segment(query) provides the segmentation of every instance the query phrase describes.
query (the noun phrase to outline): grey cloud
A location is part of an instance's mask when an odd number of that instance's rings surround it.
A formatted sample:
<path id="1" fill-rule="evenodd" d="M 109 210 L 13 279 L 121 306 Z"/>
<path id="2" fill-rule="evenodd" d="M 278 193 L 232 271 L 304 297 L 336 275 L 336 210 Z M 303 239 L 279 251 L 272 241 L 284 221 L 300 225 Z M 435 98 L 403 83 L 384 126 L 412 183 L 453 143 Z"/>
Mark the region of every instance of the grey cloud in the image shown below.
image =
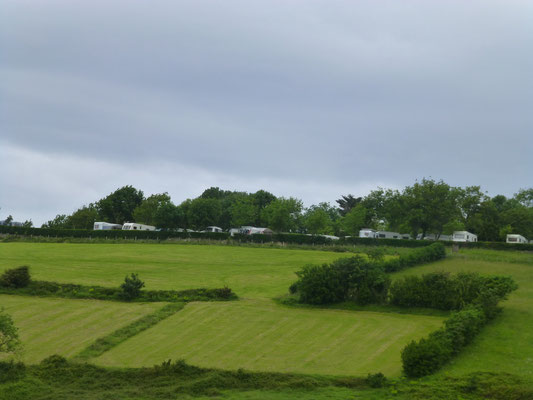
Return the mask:
<path id="1" fill-rule="evenodd" d="M 65 160 L 88 159 L 111 163 L 116 171 L 147 170 L 157 192 L 169 190 L 169 178 L 157 178 L 158 165 L 177 171 L 187 168 L 213 176 L 200 181 L 216 185 L 242 182 L 244 191 L 260 182 L 264 189 L 301 187 L 306 199 L 334 200 L 342 193 L 333 190 L 356 191 L 384 184 L 398 188 L 426 175 L 464 185 L 480 184 L 489 192 L 510 194 L 531 184 L 533 80 L 533 4 L 516 1 L 402 1 L 260 1 L 150 1 L 81 2 L 55 1 L 40 3 L 19 0 L 5 2 L 0 20 L 0 100 L 1 144 L 43 155 L 56 154 Z M 75 176 L 61 176 L 56 183 L 68 187 Z M 199 175 L 179 178 L 192 188 Z M 94 180 L 84 177 L 85 184 L 97 191 Z M 118 178 L 104 185 L 123 185 Z M 19 186 L 31 194 L 32 188 Z"/>

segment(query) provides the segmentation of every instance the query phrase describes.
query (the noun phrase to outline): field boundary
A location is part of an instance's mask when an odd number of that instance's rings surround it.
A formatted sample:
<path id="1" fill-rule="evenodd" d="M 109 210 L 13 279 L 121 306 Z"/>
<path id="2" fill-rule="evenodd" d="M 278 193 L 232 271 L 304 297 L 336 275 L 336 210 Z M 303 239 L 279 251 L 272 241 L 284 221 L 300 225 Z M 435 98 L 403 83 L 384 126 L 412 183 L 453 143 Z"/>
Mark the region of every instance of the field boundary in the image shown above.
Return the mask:
<path id="1" fill-rule="evenodd" d="M 86 361 L 92 358 L 98 357 L 121 343 L 154 326 L 163 320 L 175 314 L 184 308 L 187 303 L 171 303 L 164 306 L 158 310 L 150 314 L 144 316 L 123 327 L 118 329 L 111 333 L 103 337 L 97 339 L 91 344 L 72 358 L 77 361 Z"/>

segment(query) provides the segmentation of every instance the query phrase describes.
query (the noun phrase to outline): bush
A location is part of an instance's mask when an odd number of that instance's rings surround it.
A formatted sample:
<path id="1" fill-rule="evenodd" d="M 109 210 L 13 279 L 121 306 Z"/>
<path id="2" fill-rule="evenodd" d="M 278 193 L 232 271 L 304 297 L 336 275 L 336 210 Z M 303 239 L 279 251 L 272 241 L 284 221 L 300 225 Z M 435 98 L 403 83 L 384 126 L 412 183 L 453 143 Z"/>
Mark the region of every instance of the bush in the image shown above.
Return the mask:
<path id="1" fill-rule="evenodd" d="M 0 277 L 0 286 L 18 288 L 26 287 L 30 282 L 30 275 L 28 266 L 21 266 L 16 268 L 6 270 Z"/>
<path id="2" fill-rule="evenodd" d="M 413 341 L 406 346 L 402 351 L 401 355 L 404 374 L 410 377 L 419 377 L 431 374 L 436 371 L 451 358 L 451 343 L 443 330 L 439 330 L 430 334 L 428 338 L 422 338 L 417 342 Z"/>
<path id="3" fill-rule="evenodd" d="M 122 290 L 121 297 L 128 301 L 130 301 L 139 297 L 141 293 L 141 289 L 145 286 L 144 282 L 139 279 L 137 274 L 132 273 L 130 277 L 126 276 L 124 282 L 120 287 Z"/>
<path id="4" fill-rule="evenodd" d="M 26 368 L 24 364 L 20 362 L 15 362 L 12 360 L 8 362 L 4 361 L 0 361 L 0 384 L 12 381 L 18 380 L 24 377 L 26 372 Z"/>
<path id="5" fill-rule="evenodd" d="M 359 256 L 347 258 L 341 258 L 329 264 L 324 264 L 320 266 L 311 265 L 305 266 L 302 270 L 297 272 L 299 279 L 295 284 L 291 285 L 291 292 L 297 291 L 300 295 L 300 301 L 312 304 L 326 304 L 347 301 L 353 301 L 359 304 L 380 303 L 385 302 L 390 284 L 390 279 L 381 266 L 370 262 L 366 258 Z"/>
<path id="6" fill-rule="evenodd" d="M 386 384 L 387 380 L 385 376 L 380 372 L 373 374 L 369 373 L 366 379 L 367 384 L 371 387 L 374 388 L 380 388 L 384 386 Z"/>

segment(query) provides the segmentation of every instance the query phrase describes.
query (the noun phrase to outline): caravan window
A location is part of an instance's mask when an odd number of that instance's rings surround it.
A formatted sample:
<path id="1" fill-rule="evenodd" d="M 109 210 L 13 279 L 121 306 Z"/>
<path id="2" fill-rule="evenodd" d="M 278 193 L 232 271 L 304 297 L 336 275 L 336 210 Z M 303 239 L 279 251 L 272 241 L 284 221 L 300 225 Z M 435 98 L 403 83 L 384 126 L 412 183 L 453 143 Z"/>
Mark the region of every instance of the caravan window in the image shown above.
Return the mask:
<path id="1" fill-rule="evenodd" d="M 465 238 L 465 235 L 463 234 L 455 234 L 455 237 L 459 239 L 461 239 Z"/>

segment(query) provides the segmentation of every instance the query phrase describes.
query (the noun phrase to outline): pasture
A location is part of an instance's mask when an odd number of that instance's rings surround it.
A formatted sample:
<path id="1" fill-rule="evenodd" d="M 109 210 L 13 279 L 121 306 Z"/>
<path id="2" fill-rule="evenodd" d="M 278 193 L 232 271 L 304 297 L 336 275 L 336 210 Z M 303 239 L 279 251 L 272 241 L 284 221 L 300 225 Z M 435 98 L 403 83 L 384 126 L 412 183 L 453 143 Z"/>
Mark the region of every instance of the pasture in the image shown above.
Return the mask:
<path id="1" fill-rule="evenodd" d="M 329 262 L 351 254 L 322 251 L 221 246 L 138 244 L 0 243 L 0 270 L 29 264 L 34 279 L 118 287 L 127 273 L 136 272 L 145 281 L 148 289 L 186 289 L 202 287 L 212 288 L 227 285 L 241 297 L 239 301 L 189 303 L 179 312 L 117 345 L 89 362 L 106 367 L 129 367 L 152 366 L 166 360 L 184 359 L 192 365 L 229 370 L 267 371 L 339 376 L 364 376 L 368 373 L 381 371 L 389 377 L 399 377 L 401 372 L 400 351 L 410 340 L 425 336 L 442 324 L 444 317 L 388 312 L 384 310 L 296 308 L 280 304 L 271 299 L 286 294 L 288 287 L 296 279 L 295 272 L 305 264 Z M 438 385 L 449 385 L 449 379 L 461 379 L 473 372 L 509 373 L 533 380 L 533 256 L 529 253 L 482 250 L 462 250 L 442 261 L 412 268 L 393 274 L 392 278 L 435 271 L 473 271 L 485 274 L 511 275 L 520 287 L 503 304 L 504 312 L 482 330 L 471 344 L 434 377 L 429 377 L 421 392 L 444 390 Z M 161 303 L 142 304 L 0 295 L 0 305 L 13 316 L 24 344 L 23 360 L 33 364 L 54 353 L 72 358 L 96 340 L 162 307 Z M 229 391 L 225 395 L 231 398 L 345 398 L 350 396 L 350 389 L 336 387 L 310 391 Z M 387 391 L 359 392 L 363 398 L 388 398 Z"/>

